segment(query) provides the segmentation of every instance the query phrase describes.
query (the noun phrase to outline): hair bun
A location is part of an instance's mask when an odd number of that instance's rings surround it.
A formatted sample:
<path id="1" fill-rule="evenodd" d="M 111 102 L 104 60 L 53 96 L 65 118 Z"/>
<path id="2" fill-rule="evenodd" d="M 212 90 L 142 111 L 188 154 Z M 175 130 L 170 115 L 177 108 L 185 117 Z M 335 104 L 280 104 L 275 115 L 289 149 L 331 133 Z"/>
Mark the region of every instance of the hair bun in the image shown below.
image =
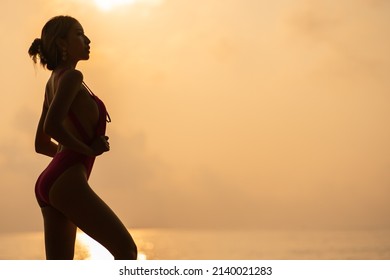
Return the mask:
<path id="1" fill-rule="evenodd" d="M 42 42 L 40 38 L 36 38 L 33 42 L 29 50 L 29 54 L 32 55 L 34 55 L 39 54 L 41 46 L 41 44 Z"/>
<path id="2" fill-rule="evenodd" d="M 36 38 L 31 45 L 28 51 L 28 52 L 30 56 L 33 60 L 35 63 L 37 60 L 37 55 L 39 55 L 41 54 L 41 50 L 42 40 L 40 38 Z"/>

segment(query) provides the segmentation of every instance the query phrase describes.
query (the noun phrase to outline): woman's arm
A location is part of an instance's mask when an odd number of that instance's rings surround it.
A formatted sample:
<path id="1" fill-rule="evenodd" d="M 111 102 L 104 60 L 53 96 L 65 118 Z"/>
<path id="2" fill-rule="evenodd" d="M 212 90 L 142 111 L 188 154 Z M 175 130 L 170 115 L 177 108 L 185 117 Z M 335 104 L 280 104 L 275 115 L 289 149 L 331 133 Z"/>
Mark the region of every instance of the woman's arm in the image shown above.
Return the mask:
<path id="1" fill-rule="evenodd" d="M 64 123 L 73 102 L 81 87 L 83 79 L 82 73 L 76 70 L 71 70 L 64 73 L 58 84 L 58 90 L 54 96 L 45 118 L 43 121 L 43 131 L 52 138 L 62 145 L 75 151 L 90 156 L 96 156 L 97 154 L 93 149 L 75 137 L 65 128 Z"/>
<path id="2" fill-rule="evenodd" d="M 58 147 L 57 143 L 52 142 L 51 137 L 45 133 L 43 128 L 47 113 L 47 108 L 44 104 L 36 133 L 35 142 L 35 148 L 36 152 L 53 158 L 57 151 Z"/>

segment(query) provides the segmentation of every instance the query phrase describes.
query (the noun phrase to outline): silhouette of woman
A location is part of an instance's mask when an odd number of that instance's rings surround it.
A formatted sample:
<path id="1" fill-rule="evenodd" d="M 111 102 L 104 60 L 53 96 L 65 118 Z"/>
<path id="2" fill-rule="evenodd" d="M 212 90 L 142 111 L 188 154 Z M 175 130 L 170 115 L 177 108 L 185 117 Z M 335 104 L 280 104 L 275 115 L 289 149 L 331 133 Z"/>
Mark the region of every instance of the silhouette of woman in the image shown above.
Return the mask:
<path id="1" fill-rule="evenodd" d="M 108 138 L 105 134 L 106 124 L 110 119 L 103 102 L 84 84 L 82 73 L 75 68 L 79 60 L 89 60 L 90 41 L 85 34 L 82 26 L 77 20 L 69 16 L 58 16 L 49 20 L 42 29 L 41 38 L 35 39 L 28 52 L 35 64 L 38 57 L 41 65 L 52 71 L 46 85 L 43 107 L 36 134 L 35 143 L 36 152 L 54 158 L 39 177 L 35 187 L 35 193 L 43 215 L 44 224 L 46 259 L 73 259 L 76 234 L 77 227 L 108 249 L 115 259 L 137 259 L 137 248 L 130 234 L 117 216 L 91 188 L 88 183 L 88 179 L 91 172 L 95 157 L 109 151 Z"/>

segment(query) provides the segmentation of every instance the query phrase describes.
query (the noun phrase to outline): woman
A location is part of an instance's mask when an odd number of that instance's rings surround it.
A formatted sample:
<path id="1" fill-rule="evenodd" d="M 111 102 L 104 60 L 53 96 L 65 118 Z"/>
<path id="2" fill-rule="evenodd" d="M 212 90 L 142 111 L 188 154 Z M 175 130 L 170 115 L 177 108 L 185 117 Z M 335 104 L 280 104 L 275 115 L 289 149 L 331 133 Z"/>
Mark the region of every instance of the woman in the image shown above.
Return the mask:
<path id="1" fill-rule="evenodd" d="M 77 227 L 100 243 L 109 250 L 115 259 L 137 259 L 137 248 L 132 238 L 123 224 L 115 214 L 95 193 L 88 184 L 88 179 L 91 172 L 95 157 L 109 151 L 108 137 L 105 136 L 106 122 L 109 116 L 102 101 L 94 95 L 84 83 L 82 73 L 75 68 L 80 60 L 89 60 L 90 40 L 84 33 L 83 26 L 75 19 L 68 16 L 58 16 L 49 20 L 43 28 L 40 39 L 35 39 L 29 50 L 29 54 L 36 64 L 38 56 L 42 66 L 52 71 L 51 75 L 46 85 L 44 103 L 36 134 L 35 147 L 37 152 L 54 158 L 38 179 L 34 190 L 43 215 L 44 223 L 46 259 L 73 259 L 76 234 Z"/>

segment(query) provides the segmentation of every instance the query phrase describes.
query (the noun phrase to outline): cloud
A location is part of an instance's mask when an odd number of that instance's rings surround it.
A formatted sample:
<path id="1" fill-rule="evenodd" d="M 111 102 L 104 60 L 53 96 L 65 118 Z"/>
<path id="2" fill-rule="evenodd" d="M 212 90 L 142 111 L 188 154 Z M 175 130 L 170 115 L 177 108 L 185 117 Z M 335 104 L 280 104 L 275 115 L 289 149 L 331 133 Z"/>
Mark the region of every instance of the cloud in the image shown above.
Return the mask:
<path id="1" fill-rule="evenodd" d="M 91 62 L 79 64 L 86 81 L 98 96 L 105 101 L 113 121 L 108 127 L 112 150 L 98 158 L 90 181 L 91 185 L 130 227 L 144 226 L 275 227 L 388 226 L 386 215 L 389 209 L 388 143 L 390 139 L 387 78 L 389 41 L 385 35 L 389 22 L 387 2 L 373 1 L 293 1 L 281 0 L 272 2 L 250 1 L 212 1 L 201 3 L 194 1 L 166 1 L 143 15 L 139 6 L 122 10 L 115 15 L 101 12 L 80 1 L 64 2 L 30 7 L 34 18 L 25 18 L 27 11 L 18 15 L 24 24 L 17 25 L 9 38 L 16 44 L 6 44 L 6 53 L 14 53 L 13 45 L 18 45 L 17 51 L 25 54 L 29 44 L 52 13 L 71 11 L 83 24 L 92 42 Z M 5 135 L 0 139 L 1 191 L 9 195 L 1 197 L 6 228 L 22 228 L 23 214 L 14 215 L 16 221 L 6 220 L 6 213 L 20 208 L 26 216 L 31 209 L 37 210 L 28 227 L 40 225 L 40 214 L 32 193 L 36 177 L 50 159 L 34 154 L 33 140 L 42 100 L 42 89 L 49 72 L 37 70 L 35 74 L 26 55 L 4 60 L 11 68 L 2 72 L 8 79 L 3 83 Z M 13 18 L 2 18 L 3 26 L 12 26 Z M 20 31 L 29 38 L 20 41 Z"/>
<path id="2" fill-rule="evenodd" d="M 378 8 L 379 2 L 355 1 L 344 1 L 340 3 L 326 1 L 318 2 L 304 1 L 286 17 L 286 23 L 290 32 L 290 41 L 297 47 L 301 48 L 305 51 L 299 56 L 302 60 L 308 57 L 316 62 L 325 72 L 316 72 L 317 75 L 333 75 L 335 79 L 337 74 L 341 79 L 357 79 L 367 81 L 366 77 L 379 81 L 385 78 L 385 70 L 389 62 L 390 57 L 386 54 L 390 44 L 390 40 L 380 34 L 385 33 L 388 20 L 383 15 L 384 11 L 389 10 L 389 7 Z"/>
<path id="3" fill-rule="evenodd" d="M 358 36 L 362 22 L 367 22 L 362 13 L 364 5 L 353 7 L 357 14 L 345 15 L 347 8 L 334 3 L 308 6 L 305 1 L 302 6 L 286 8 L 270 20 L 262 35 L 268 35 L 258 39 L 260 23 L 249 25 L 250 20 L 232 23 L 233 14 L 212 7 L 209 15 L 220 14 L 226 31 L 206 17 L 204 23 L 212 24 L 210 31 L 203 30 L 196 21 L 186 22 L 185 33 L 178 24 L 161 42 L 161 33 L 147 40 L 147 47 L 133 50 L 132 54 L 139 64 L 133 64 L 130 58 L 124 65 L 131 65 L 132 87 L 131 98 L 137 104 L 132 112 L 134 123 L 129 127 L 141 126 L 148 144 L 143 147 L 144 154 L 138 158 L 148 160 L 133 163 L 122 162 L 124 166 L 143 167 L 139 174 L 144 174 L 137 183 L 140 189 L 134 197 L 129 190 L 128 196 L 140 201 L 131 202 L 134 208 L 142 211 L 130 214 L 135 221 L 146 224 L 211 225 L 216 221 L 218 225 L 318 226 L 371 224 L 369 216 L 377 216 L 384 222 L 384 215 L 378 210 L 386 208 L 383 200 L 375 207 L 375 201 L 388 193 L 378 186 L 390 179 L 386 176 L 376 177 L 370 166 L 380 169 L 384 164 L 378 151 L 367 143 L 378 141 L 383 144 L 388 137 L 388 129 L 384 130 L 383 121 L 389 117 L 381 104 L 386 98 L 372 99 L 369 90 L 374 83 L 383 82 L 379 76 L 373 82 L 364 78 L 371 68 L 364 68 L 364 61 L 377 62 L 380 70 L 384 66 L 375 56 L 359 46 L 369 34 L 365 28 L 362 37 Z M 155 69 L 162 70 L 164 80 L 156 86 L 149 78 Z M 376 196 L 365 196 L 368 186 L 375 184 Z M 362 218 L 358 205 L 373 205 Z M 386 91 L 386 86 L 376 86 L 378 97 Z M 375 37 L 374 49 L 383 42 L 381 37 Z M 162 43 L 156 51 L 150 41 L 171 43 Z M 201 12 L 200 8 L 188 13 L 193 18 Z M 328 201 L 336 201 L 337 205 L 329 209 Z M 170 27 L 169 23 L 163 21 L 162 29 Z M 351 195 L 350 190 L 355 188 L 360 190 Z M 151 33 L 159 31 L 150 28 Z"/>

